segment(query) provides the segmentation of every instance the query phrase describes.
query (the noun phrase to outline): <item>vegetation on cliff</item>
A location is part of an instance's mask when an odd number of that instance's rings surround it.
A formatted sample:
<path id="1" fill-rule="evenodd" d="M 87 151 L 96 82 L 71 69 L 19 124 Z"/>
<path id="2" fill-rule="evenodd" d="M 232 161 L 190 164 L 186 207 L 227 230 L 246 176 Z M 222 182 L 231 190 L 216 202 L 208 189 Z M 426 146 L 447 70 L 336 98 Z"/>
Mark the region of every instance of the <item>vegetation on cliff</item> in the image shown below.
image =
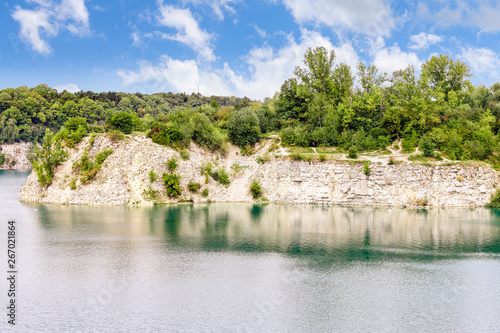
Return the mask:
<path id="1" fill-rule="evenodd" d="M 283 146 L 310 147 L 335 147 L 356 159 L 357 153 L 388 147 L 397 139 L 401 139 L 403 152 L 412 152 L 418 146 L 426 158 L 432 158 L 436 149 L 451 160 L 485 160 L 496 165 L 499 160 L 500 98 L 500 82 L 490 87 L 472 85 L 468 79 L 472 76 L 469 67 L 464 63 L 444 55 L 432 57 L 418 70 L 410 66 L 391 74 L 379 73 L 376 67 L 359 64 L 354 75 L 353 69 L 342 63 L 336 63 L 335 52 L 319 47 L 306 52 L 303 67 L 297 67 L 292 78 L 285 81 L 276 95 L 262 102 L 236 98 L 165 93 L 147 95 L 139 94 L 79 92 L 75 94 L 66 92 L 59 93 L 43 84 L 31 89 L 23 87 L 0 90 L 0 142 L 35 141 L 47 143 L 41 139 L 47 134 L 58 132 L 51 140 L 60 147 L 73 147 L 88 133 L 108 132 L 117 137 L 122 133 L 140 132 L 147 135 L 156 143 L 171 146 L 180 150 L 187 148 L 192 141 L 212 151 L 227 152 L 227 143 L 231 142 L 241 147 L 243 154 L 250 153 L 254 144 L 265 134 L 272 132 L 281 135 Z M 37 170 L 44 184 L 50 184 L 52 164 L 59 160 L 41 154 L 46 148 L 39 151 Z"/>

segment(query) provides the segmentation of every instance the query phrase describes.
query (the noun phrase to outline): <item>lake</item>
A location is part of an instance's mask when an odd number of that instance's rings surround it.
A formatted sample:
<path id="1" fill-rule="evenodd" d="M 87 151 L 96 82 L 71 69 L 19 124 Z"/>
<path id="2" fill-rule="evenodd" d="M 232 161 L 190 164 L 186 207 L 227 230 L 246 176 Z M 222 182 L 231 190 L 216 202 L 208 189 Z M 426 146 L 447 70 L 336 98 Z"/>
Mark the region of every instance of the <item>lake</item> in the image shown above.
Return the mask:
<path id="1" fill-rule="evenodd" d="M 14 171 L 0 171 L 1 267 L 7 277 L 7 221 L 15 219 L 17 231 L 17 331 L 7 324 L 7 281 L 2 282 L 0 301 L 5 312 L 0 317 L 0 331 L 37 332 L 423 332 L 500 332 L 500 210 L 459 208 L 433 209 L 361 208 L 264 204 L 222 204 L 143 207 L 85 207 L 18 203 L 19 191 L 28 174 Z"/>

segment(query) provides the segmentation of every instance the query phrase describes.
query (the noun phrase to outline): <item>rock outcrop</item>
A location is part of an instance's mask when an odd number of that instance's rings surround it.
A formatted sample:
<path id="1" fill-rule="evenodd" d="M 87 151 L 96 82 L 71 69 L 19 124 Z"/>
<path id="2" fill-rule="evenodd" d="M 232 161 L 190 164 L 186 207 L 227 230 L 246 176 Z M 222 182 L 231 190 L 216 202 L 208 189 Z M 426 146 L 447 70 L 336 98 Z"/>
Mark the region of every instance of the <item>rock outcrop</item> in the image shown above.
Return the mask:
<path id="1" fill-rule="evenodd" d="M 499 174 L 490 167 L 480 164 L 457 164 L 445 166 L 429 166 L 412 164 L 386 165 L 371 163 L 369 175 L 365 175 L 364 164 L 329 160 L 322 162 L 293 161 L 283 158 L 273 158 L 262 164 L 257 163 L 255 156 L 241 156 L 238 149 L 233 148 L 225 159 L 193 145 L 189 148 L 190 158 L 183 161 L 175 150 L 152 143 L 150 139 L 139 136 L 130 136 L 125 140 L 113 143 L 105 135 L 97 136 L 91 147 L 87 137 L 70 152 L 70 158 L 57 168 L 53 183 L 46 188 L 40 187 L 36 174 L 32 171 L 21 191 L 20 200 L 27 202 L 92 205 L 152 205 L 156 203 L 173 203 L 186 201 L 199 202 L 252 202 L 252 197 L 249 191 L 250 184 L 254 179 L 259 182 L 264 192 L 263 196 L 270 202 L 339 205 L 410 206 L 463 206 L 470 207 L 483 206 L 489 202 L 499 183 Z M 80 160 L 86 149 L 90 157 L 108 148 L 113 148 L 113 152 L 105 161 L 93 180 L 82 184 L 73 165 Z M 174 171 L 181 176 L 182 195 L 176 198 L 169 198 L 166 194 L 161 175 L 169 172 L 165 163 L 173 157 L 178 158 L 178 168 Z M 201 172 L 201 167 L 211 162 L 214 169 L 224 167 L 231 174 L 231 185 L 223 186 Z M 187 189 L 188 182 L 201 183 L 201 189 L 194 194 Z M 149 178 L 150 169 L 159 176 L 152 184 Z M 264 156 L 268 147 L 263 145 L 256 153 Z M 208 188 L 208 197 L 202 197 L 199 193 Z"/>
<path id="2" fill-rule="evenodd" d="M 28 155 L 30 148 L 33 145 L 30 143 L 20 142 L 22 143 L 4 144 L 0 144 L 0 153 L 5 154 L 5 159 L 4 164 L 0 165 L 0 169 L 4 170 L 8 169 L 21 170 L 30 170 L 32 167 L 31 163 L 28 159 Z"/>

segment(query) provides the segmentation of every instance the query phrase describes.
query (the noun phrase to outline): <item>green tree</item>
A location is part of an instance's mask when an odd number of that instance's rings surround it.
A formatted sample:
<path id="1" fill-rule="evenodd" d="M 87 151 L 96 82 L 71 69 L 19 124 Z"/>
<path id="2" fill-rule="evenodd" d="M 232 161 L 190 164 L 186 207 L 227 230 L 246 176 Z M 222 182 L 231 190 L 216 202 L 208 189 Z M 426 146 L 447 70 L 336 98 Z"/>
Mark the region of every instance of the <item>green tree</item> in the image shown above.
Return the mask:
<path id="1" fill-rule="evenodd" d="M 259 122 L 254 110 L 250 106 L 245 108 L 234 112 L 230 118 L 227 127 L 228 131 L 228 135 L 231 141 L 235 144 L 241 147 L 244 147 L 248 145 L 253 146 L 259 139 L 260 133 L 259 126 Z"/>

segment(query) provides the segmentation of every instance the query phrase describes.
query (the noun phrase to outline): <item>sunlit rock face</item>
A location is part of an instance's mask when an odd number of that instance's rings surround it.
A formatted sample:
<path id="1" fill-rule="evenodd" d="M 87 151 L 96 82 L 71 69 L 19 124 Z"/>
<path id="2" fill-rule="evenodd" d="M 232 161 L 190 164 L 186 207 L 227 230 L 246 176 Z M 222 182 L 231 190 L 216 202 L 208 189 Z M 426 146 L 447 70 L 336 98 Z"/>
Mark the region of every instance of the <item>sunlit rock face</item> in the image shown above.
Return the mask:
<path id="1" fill-rule="evenodd" d="M 31 143 L 27 143 L 21 142 L 22 143 L 4 144 L 0 144 L 0 152 L 4 154 L 6 157 L 4 164 L 0 165 L 0 169 L 6 170 L 10 169 L 17 170 L 29 170 L 32 168 L 32 164 L 28 159 L 29 152 L 32 145 Z"/>
<path id="2" fill-rule="evenodd" d="M 182 160 L 178 152 L 170 148 L 155 144 L 143 136 L 130 136 L 125 140 L 113 143 L 106 136 L 100 135 L 91 146 L 87 137 L 71 151 L 69 159 L 57 168 L 53 183 L 46 188 L 40 187 L 36 174 L 32 173 L 23 187 L 20 196 L 20 201 L 78 205 L 151 205 L 155 203 L 202 202 L 253 202 L 249 188 L 252 181 L 257 179 L 263 190 L 263 195 L 269 202 L 303 204 L 389 206 L 477 207 L 487 204 L 496 190 L 500 175 L 490 167 L 479 164 L 458 164 L 446 166 L 429 166 L 412 164 L 384 165 L 377 163 L 370 164 L 370 174 L 366 176 L 363 164 L 357 163 L 333 161 L 318 162 L 294 161 L 284 158 L 273 158 L 262 164 L 257 163 L 255 156 L 241 156 L 234 146 L 224 158 L 193 145 L 189 148 L 190 156 L 189 160 Z M 91 158 L 103 150 L 113 148 L 113 153 L 107 158 L 93 180 L 82 184 L 79 175 L 73 165 L 80 160 L 86 150 Z M 163 173 L 170 173 L 165 163 L 172 158 L 178 158 L 178 168 L 174 171 L 181 176 L 182 194 L 175 198 L 168 198 L 161 177 Z M 231 183 L 225 187 L 201 172 L 203 166 L 210 162 L 215 169 L 224 167 L 231 176 Z M 201 186 L 200 191 L 192 193 L 187 188 L 188 182 L 198 182 Z M 152 169 L 158 176 L 155 182 L 150 182 L 149 173 Z M 266 146 L 257 148 L 257 155 L 267 154 Z M 207 188 L 210 195 L 202 197 L 200 193 Z M 145 192 L 156 191 L 154 200 Z M 72 189 L 70 185 L 73 179 L 76 187 Z"/>

